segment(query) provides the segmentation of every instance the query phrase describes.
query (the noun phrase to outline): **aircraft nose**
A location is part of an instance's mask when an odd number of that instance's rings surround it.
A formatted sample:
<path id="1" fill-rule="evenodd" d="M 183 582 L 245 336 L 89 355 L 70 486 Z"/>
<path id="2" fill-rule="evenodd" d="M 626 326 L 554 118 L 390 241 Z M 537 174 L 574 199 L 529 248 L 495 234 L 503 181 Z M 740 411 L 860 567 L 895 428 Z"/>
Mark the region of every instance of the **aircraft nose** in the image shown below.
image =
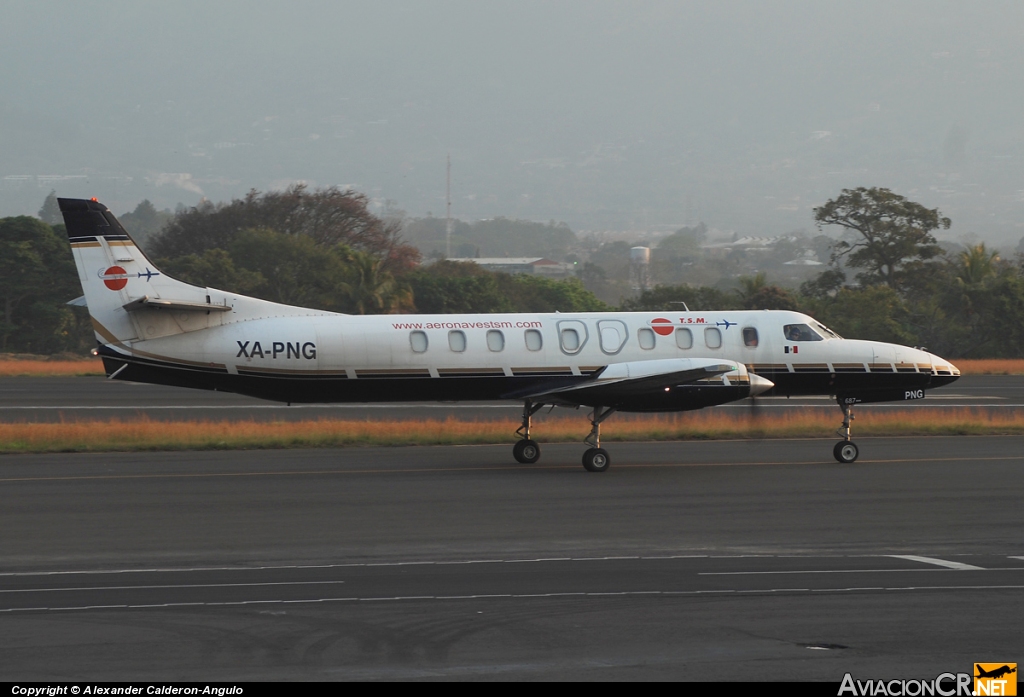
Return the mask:
<path id="1" fill-rule="evenodd" d="M 763 377 L 753 373 L 749 373 L 750 387 L 750 396 L 754 396 L 759 395 L 773 388 L 775 383 Z"/>
<path id="2" fill-rule="evenodd" d="M 931 353 L 932 375 L 932 385 L 936 387 L 948 384 L 957 380 L 960 376 L 960 370 L 948 360 Z"/>

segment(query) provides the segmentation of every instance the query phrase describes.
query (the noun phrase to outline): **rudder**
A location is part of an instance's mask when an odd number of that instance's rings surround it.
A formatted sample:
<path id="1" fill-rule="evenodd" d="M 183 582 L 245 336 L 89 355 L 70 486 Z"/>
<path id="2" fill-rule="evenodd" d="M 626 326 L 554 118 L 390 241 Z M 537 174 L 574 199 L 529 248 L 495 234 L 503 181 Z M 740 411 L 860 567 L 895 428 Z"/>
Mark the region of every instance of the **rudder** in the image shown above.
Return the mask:
<path id="1" fill-rule="evenodd" d="M 58 203 L 62 213 L 97 340 L 101 344 L 126 348 L 123 344 L 187 331 L 175 323 L 166 321 L 146 322 L 144 326 L 130 309 L 138 304 L 162 298 L 173 298 L 179 302 L 210 303 L 208 290 L 166 277 L 148 259 L 108 208 L 96 200 L 58 198 Z"/>

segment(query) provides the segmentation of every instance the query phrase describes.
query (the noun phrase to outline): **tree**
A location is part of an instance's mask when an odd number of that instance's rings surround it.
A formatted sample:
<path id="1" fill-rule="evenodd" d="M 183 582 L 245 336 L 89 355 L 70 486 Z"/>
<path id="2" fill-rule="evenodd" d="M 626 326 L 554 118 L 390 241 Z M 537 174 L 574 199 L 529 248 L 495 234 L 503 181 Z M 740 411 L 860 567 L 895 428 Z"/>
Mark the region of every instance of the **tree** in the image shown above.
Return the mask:
<path id="1" fill-rule="evenodd" d="M 797 302 L 788 291 L 775 285 L 768 285 L 766 274 L 758 271 L 753 277 L 743 276 L 739 277 L 740 287 L 736 292 L 740 309 L 796 310 L 798 306 Z"/>
<path id="2" fill-rule="evenodd" d="M 684 305 L 692 311 L 721 310 L 737 309 L 734 294 L 729 294 L 716 288 L 705 286 L 694 287 L 685 285 L 668 286 L 660 284 L 653 289 L 645 291 L 637 298 L 625 300 L 620 308 L 624 311 L 684 311 Z"/>
<path id="3" fill-rule="evenodd" d="M 428 266 L 423 267 L 403 277 L 411 287 L 417 312 L 432 314 L 513 312 L 513 305 L 498 283 L 498 274 L 487 271 L 473 263 L 442 260 Z"/>
<path id="4" fill-rule="evenodd" d="M 536 256 L 562 260 L 577 243 L 576 237 L 567 224 L 551 222 L 544 223 L 499 217 L 470 223 L 454 219 L 451 240 L 451 256 L 456 258 L 476 256 L 491 257 L 513 257 Z M 406 220 L 403 230 L 404 238 L 419 248 L 424 254 L 436 258 L 443 257 L 446 249 L 446 219 L 428 217 Z"/>
<path id="5" fill-rule="evenodd" d="M 63 222 L 63 218 L 60 211 L 55 190 L 51 190 L 45 199 L 42 208 L 38 211 L 38 216 L 42 221 L 51 226 L 59 224 Z"/>
<path id="6" fill-rule="evenodd" d="M 822 304 L 809 303 L 801 309 L 846 337 L 910 345 L 917 343 L 915 336 L 906 326 L 906 311 L 898 294 L 887 286 L 878 285 L 860 288 L 840 288 L 834 303 Z"/>
<path id="7" fill-rule="evenodd" d="M 589 291 L 575 278 L 558 280 L 529 275 L 512 275 L 487 271 L 472 263 L 440 261 L 405 276 L 411 287 L 417 311 L 429 313 L 540 312 L 585 312 L 611 309 Z"/>
<path id="8" fill-rule="evenodd" d="M 510 298 L 516 312 L 597 312 L 611 310 L 610 306 L 606 304 L 585 288 L 579 279 L 571 278 L 560 280 L 550 279 L 526 274 L 510 276 L 506 274 L 499 274 L 498 282 Z"/>
<path id="9" fill-rule="evenodd" d="M 957 279 L 963 287 L 975 287 L 981 284 L 989 277 L 996 273 L 996 265 L 999 260 L 999 251 L 988 251 L 984 243 L 968 246 L 966 250 L 957 255 L 956 262 Z"/>
<path id="10" fill-rule="evenodd" d="M 81 336 L 74 331 L 75 315 L 64 303 L 82 293 L 69 245 L 50 226 L 33 217 L 21 216 L 0 219 L 0 351 L 16 350 L 43 353 L 80 348 Z"/>
<path id="11" fill-rule="evenodd" d="M 836 244 L 834 254 L 837 258 L 846 257 L 849 266 L 866 270 L 857 277 L 865 285 L 883 283 L 892 289 L 900 289 L 906 274 L 919 269 L 923 261 L 936 256 L 940 250 L 931 231 L 950 228 L 950 218 L 942 217 L 937 209 L 928 209 L 885 188 L 862 188 L 844 189 L 840 196 L 814 209 L 814 218 L 819 229 L 826 225 L 836 225 L 856 233 L 854 241 L 842 240 Z"/>
<path id="12" fill-rule="evenodd" d="M 686 258 L 700 255 L 700 245 L 704 243 L 707 237 L 707 226 L 701 222 L 693 227 L 683 227 L 662 240 L 657 246 L 657 250 L 668 258 Z"/>
<path id="13" fill-rule="evenodd" d="M 384 269 L 382 260 L 365 252 L 350 251 L 346 256 L 348 280 L 342 285 L 346 298 L 348 310 L 356 314 L 386 314 L 398 310 L 412 308 L 412 294 L 407 285 L 398 281 Z"/>
<path id="14" fill-rule="evenodd" d="M 169 210 L 158 211 L 150 201 L 147 199 L 140 202 L 134 210 L 119 217 L 119 220 L 138 245 L 143 246 L 165 226 L 172 220 L 173 216 Z"/>
<path id="15" fill-rule="evenodd" d="M 203 287 L 213 287 L 243 294 L 259 296 L 266 281 L 259 272 L 246 269 L 238 269 L 228 251 L 220 249 L 209 249 L 201 255 L 194 254 L 159 262 L 161 269 L 169 276 L 185 282 Z"/>
<path id="16" fill-rule="evenodd" d="M 385 221 L 369 212 L 367 196 L 353 191 L 343 191 L 335 187 L 310 191 L 303 185 L 294 185 L 282 192 L 262 193 L 252 190 L 242 199 L 235 199 L 227 204 L 204 203 L 177 213 L 153 241 L 153 251 L 155 256 L 176 257 L 202 253 L 213 248 L 228 249 L 243 231 L 264 228 L 285 235 L 306 237 L 321 249 L 343 244 L 355 250 L 368 253 L 380 258 L 388 271 L 398 272 L 412 268 L 421 257 L 416 249 L 402 242 L 400 220 Z"/>

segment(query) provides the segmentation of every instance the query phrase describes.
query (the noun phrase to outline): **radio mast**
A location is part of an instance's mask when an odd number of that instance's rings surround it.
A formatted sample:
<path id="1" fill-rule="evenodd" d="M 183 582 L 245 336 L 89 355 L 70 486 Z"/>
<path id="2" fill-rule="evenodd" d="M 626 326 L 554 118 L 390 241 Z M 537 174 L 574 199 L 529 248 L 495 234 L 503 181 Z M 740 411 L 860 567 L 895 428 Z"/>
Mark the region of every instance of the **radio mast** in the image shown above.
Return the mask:
<path id="1" fill-rule="evenodd" d="M 447 157 L 446 197 L 447 201 L 446 226 L 446 258 L 451 258 L 451 235 L 452 231 L 451 210 L 451 192 L 450 187 L 451 181 L 451 169 L 450 152 Z"/>

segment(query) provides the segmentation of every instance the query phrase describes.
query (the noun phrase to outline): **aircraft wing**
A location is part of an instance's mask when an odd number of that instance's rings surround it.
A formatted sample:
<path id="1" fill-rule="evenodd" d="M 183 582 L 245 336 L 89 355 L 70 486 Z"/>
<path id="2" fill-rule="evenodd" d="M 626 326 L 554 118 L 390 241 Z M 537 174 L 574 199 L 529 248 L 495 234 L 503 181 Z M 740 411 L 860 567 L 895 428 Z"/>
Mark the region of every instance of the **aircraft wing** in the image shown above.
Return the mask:
<path id="1" fill-rule="evenodd" d="M 774 384 L 756 375 L 750 375 L 743 364 L 731 361 L 711 359 L 660 359 L 611 364 L 594 375 L 591 380 L 582 383 L 508 396 L 545 403 L 625 406 L 644 402 L 649 396 L 663 402 L 665 393 L 681 387 L 696 389 L 707 387 L 708 391 L 728 388 L 730 395 L 720 395 L 724 402 L 744 398 L 770 389 Z M 705 399 L 699 399 L 701 407 Z M 694 408 L 700 408 L 695 401 Z"/>

